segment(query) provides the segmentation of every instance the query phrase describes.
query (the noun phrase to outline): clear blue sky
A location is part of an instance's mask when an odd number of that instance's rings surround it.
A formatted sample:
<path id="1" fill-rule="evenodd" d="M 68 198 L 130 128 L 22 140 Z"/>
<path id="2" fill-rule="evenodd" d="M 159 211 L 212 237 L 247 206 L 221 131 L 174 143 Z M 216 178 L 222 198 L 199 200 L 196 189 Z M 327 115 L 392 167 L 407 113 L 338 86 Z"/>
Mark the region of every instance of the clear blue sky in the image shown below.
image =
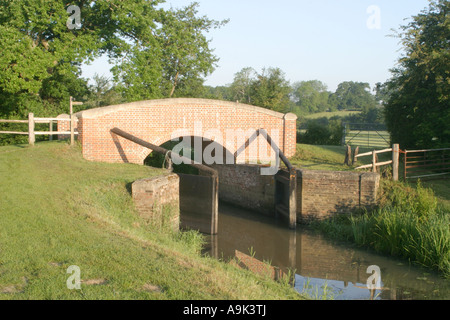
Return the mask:
<path id="1" fill-rule="evenodd" d="M 211 86 L 226 85 L 232 82 L 235 73 L 246 67 L 252 67 L 259 72 L 265 67 L 277 67 L 284 71 L 287 79 L 291 82 L 311 80 L 319 80 L 325 83 L 330 91 L 334 91 L 339 83 L 346 81 L 369 82 L 372 88 L 376 82 L 385 82 L 390 76 L 389 69 L 393 67 L 401 54 L 399 40 L 389 36 L 394 28 L 398 30 L 401 25 L 405 25 L 410 17 L 428 7 L 428 0 L 276 0 L 199 0 L 199 14 L 217 20 L 230 19 L 229 24 L 206 35 L 212 40 L 211 45 L 220 60 L 215 72 L 206 79 L 206 84 Z M 90 79 L 94 73 L 109 75 L 107 63 L 103 59 L 83 69 L 83 76 Z M 188 0 L 167 0 L 165 7 L 183 7 L 194 1 Z M 378 10 L 379 15 L 374 11 L 367 11 L 372 6 Z"/>

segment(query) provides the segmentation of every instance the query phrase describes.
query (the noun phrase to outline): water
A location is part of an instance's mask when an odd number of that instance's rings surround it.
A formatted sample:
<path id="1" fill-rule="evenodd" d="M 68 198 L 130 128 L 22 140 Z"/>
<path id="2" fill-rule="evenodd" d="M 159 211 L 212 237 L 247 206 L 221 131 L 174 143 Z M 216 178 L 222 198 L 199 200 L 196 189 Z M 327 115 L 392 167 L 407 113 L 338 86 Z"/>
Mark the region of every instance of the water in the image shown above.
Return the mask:
<path id="1" fill-rule="evenodd" d="M 318 299 L 327 298 L 338 300 L 380 299 L 385 300 L 450 300 L 450 281 L 444 279 L 430 270 L 411 265 L 406 261 L 380 255 L 348 244 L 331 241 L 320 234 L 299 226 L 296 231 L 289 230 L 284 222 L 243 209 L 221 203 L 219 209 L 219 230 L 218 235 L 208 237 L 208 243 L 203 252 L 214 257 L 227 261 L 238 256 L 240 262 L 252 269 L 260 269 L 262 265 L 275 267 L 287 274 L 290 269 L 294 275 L 294 288 L 300 292 L 306 292 L 311 296 Z M 367 289 L 367 281 L 373 273 L 367 273 L 367 268 L 374 265 L 380 268 L 380 286 L 372 290 Z"/>

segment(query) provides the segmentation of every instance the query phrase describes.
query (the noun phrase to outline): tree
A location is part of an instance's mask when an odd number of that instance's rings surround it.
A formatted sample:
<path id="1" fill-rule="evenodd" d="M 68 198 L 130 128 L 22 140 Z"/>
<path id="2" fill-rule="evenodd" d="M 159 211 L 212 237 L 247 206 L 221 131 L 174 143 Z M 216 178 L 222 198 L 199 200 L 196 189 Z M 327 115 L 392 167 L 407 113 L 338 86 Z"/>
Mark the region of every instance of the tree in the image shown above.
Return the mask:
<path id="1" fill-rule="evenodd" d="M 239 101 L 243 103 L 250 104 L 252 103 L 251 90 L 252 84 L 254 80 L 256 73 L 254 69 L 250 67 L 246 67 L 241 70 L 234 75 L 234 79 L 231 85 L 231 90 L 233 94 L 234 101 Z"/>
<path id="2" fill-rule="evenodd" d="M 255 78 L 252 82 L 250 93 L 252 104 L 258 106 L 280 112 L 290 111 L 292 103 L 290 99 L 291 88 L 288 80 L 286 80 L 284 72 L 277 68 L 270 68 L 268 69 L 263 69 L 261 73 L 257 73 Z"/>
<path id="3" fill-rule="evenodd" d="M 39 110 L 39 115 L 44 115 L 48 110 L 67 112 L 69 96 L 77 97 L 86 93 L 87 81 L 80 79 L 81 71 L 80 67 L 83 62 L 89 61 L 106 52 L 111 57 L 118 57 L 135 43 L 144 43 L 148 45 L 154 37 L 152 32 L 156 26 L 158 12 L 154 7 L 161 1 L 121 1 L 117 0 L 89 2 L 85 1 L 74 1 L 73 4 L 78 6 L 81 24 L 73 29 L 68 27 L 67 21 L 71 14 L 64 1 L 16 0 L 18 1 L 1 1 L 0 6 L 0 40 L 2 44 L 0 55 L 0 105 L 3 112 L 24 115 L 28 112 Z M 27 104 L 26 108 L 21 107 L 22 101 L 38 102 Z"/>
<path id="4" fill-rule="evenodd" d="M 328 103 L 329 96 L 331 93 L 327 91 L 327 86 L 320 81 L 316 80 L 309 81 L 304 81 L 298 82 L 293 85 L 293 94 L 294 100 L 296 104 L 299 108 L 301 112 L 312 113 L 327 111 L 330 107 Z"/>
<path id="5" fill-rule="evenodd" d="M 213 29 L 219 28 L 227 23 L 229 20 L 217 21 L 210 19 L 205 16 L 197 17 L 199 3 L 195 2 L 184 8 L 176 10 L 172 9 L 162 15 L 162 27 L 158 29 L 156 33 L 162 50 L 163 84 L 165 96 L 172 97 L 177 89 L 185 92 L 192 89 L 193 85 L 203 84 L 202 77 L 205 77 L 214 71 L 214 68 L 219 59 L 213 54 L 213 50 L 210 47 L 210 42 L 204 34 Z"/>
<path id="6" fill-rule="evenodd" d="M 430 1 L 429 8 L 414 16 L 409 24 L 401 27 L 397 35 L 401 40 L 405 54 L 399 58 L 398 67 L 391 70 L 392 78 L 385 84 L 390 95 L 385 104 L 385 115 L 387 127 L 391 134 L 392 141 L 400 144 L 402 148 L 423 148 L 446 147 L 450 146 L 450 110 L 449 106 L 450 80 L 449 76 L 450 46 L 450 2 L 445 0 Z"/>
<path id="7" fill-rule="evenodd" d="M 370 108 L 375 107 L 376 103 L 375 98 L 370 92 L 370 85 L 367 83 L 348 81 L 339 84 L 337 89 L 335 93 L 330 96 L 330 103 L 335 105 L 336 108 L 340 110 L 359 110 L 367 112 Z"/>
<path id="8" fill-rule="evenodd" d="M 81 78 L 81 63 L 93 61 L 96 57 L 106 54 L 115 66 L 112 70 L 117 87 L 128 101 L 151 98 L 167 97 L 177 95 L 196 95 L 203 90 L 203 77 L 212 71 L 217 60 L 204 33 L 225 23 L 212 20 L 205 17 L 197 17 L 197 2 L 183 9 L 164 10 L 156 7 L 164 0 L 146 0 L 124 1 L 120 0 L 98 1 L 74 1 L 70 4 L 79 8 L 77 20 L 81 23 L 74 28 L 69 28 L 68 19 L 72 14 L 64 1 L 18 0 L 0 2 L 0 39 L 2 46 L 0 53 L 0 114 L 24 117 L 29 111 L 42 115 L 55 115 L 58 111 L 67 112 L 69 97 L 72 96 L 79 100 L 88 95 L 87 81 Z"/>

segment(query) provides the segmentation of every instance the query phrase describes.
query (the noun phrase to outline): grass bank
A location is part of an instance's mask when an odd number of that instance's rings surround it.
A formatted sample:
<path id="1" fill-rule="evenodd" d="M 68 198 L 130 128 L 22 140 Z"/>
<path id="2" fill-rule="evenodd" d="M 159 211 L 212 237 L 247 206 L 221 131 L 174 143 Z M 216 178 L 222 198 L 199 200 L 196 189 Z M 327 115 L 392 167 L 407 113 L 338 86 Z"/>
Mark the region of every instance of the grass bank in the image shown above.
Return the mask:
<path id="1" fill-rule="evenodd" d="M 232 265 L 199 255 L 203 239 L 197 232 L 163 233 L 153 228 L 137 215 L 130 194 L 130 185 L 134 181 L 141 178 L 164 174 L 164 170 L 129 164 L 112 164 L 88 162 L 82 159 L 80 147 L 70 147 L 66 142 L 42 142 L 33 147 L 23 146 L 0 146 L 0 299 L 182 299 L 191 300 L 214 299 L 295 299 L 302 298 L 290 286 L 272 281 Z M 81 273 L 81 290 L 68 290 L 67 283 L 70 276 L 66 270 L 72 265 L 79 266 Z"/>

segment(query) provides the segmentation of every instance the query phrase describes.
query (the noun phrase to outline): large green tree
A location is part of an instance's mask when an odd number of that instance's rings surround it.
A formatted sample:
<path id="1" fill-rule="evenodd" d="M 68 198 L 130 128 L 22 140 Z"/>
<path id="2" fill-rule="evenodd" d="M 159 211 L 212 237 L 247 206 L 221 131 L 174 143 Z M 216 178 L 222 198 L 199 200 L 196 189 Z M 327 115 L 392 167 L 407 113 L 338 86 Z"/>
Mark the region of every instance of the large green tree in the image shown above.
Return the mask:
<path id="1" fill-rule="evenodd" d="M 404 55 L 398 60 L 398 67 L 392 70 L 393 77 L 385 84 L 390 97 L 385 102 L 385 111 L 386 123 L 391 134 L 392 141 L 400 144 L 402 148 L 428 148 L 450 146 L 450 105 L 449 101 L 450 85 L 450 2 L 446 0 L 430 1 L 429 8 L 414 16 L 409 24 L 402 26 L 398 35 L 403 45 Z"/>
<path id="2" fill-rule="evenodd" d="M 337 88 L 335 93 L 331 95 L 329 103 L 339 110 L 360 110 L 366 112 L 371 108 L 375 107 L 376 103 L 375 97 L 371 94 L 370 90 L 370 86 L 368 83 L 348 81 L 346 81 L 339 84 Z"/>
<path id="3" fill-rule="evenodd" d="M 198 16 L 198 3 L 195 2 L 188 6 L 180 9 L 171 9 L 167 11 L 160 10 L 157 17 L 158 27 L 154 27 L 152 36 L 146 41 L 136 41 L 135 45 L 115 56 L 113 60 L 116 65 L 113 69 L 115 80 L 121 84 L 120 88 L 128 100 L 138 100 L 156 98 L 168 98 L 178 96 L 198 96 L 203 94 L 203 86 L 204 78 L 214 71 L 218 58 L 214 54 L 206 35 L 211 29 L 219 28 L 227 23 L 227 20 L 219 21 L 212 20 L 205 16 Z"/>
<path id="4" fill-rule="evenodd" d="M 68 111 L 69 95 L 79 99 L 89 96 L 87 80 L 81 78 L 81 65 L 86 62 L 94 61 L 96 57 L 106 54 L 114 64 L 113 73 L 119 90 L 128 101 L 147 98 L 168 97 L 178 95 L 195 95 L 203 89 L 203 77 L 212 71 L 217 60 L 205 35 L 210 29 L 222 26 L 226 21 L 219 22 L 197 15 L 197 2 L 184 8 L 164 10 L 160 5 L 164 0 L 138 0 L 124 1 L 120 0 L 74 1 L 70 2 L 58 0 L 13 0 L 0 2 L 0 114 L 5 117 L 10 116 L 22 117 L 32 111 L 42 116 Z"/>

